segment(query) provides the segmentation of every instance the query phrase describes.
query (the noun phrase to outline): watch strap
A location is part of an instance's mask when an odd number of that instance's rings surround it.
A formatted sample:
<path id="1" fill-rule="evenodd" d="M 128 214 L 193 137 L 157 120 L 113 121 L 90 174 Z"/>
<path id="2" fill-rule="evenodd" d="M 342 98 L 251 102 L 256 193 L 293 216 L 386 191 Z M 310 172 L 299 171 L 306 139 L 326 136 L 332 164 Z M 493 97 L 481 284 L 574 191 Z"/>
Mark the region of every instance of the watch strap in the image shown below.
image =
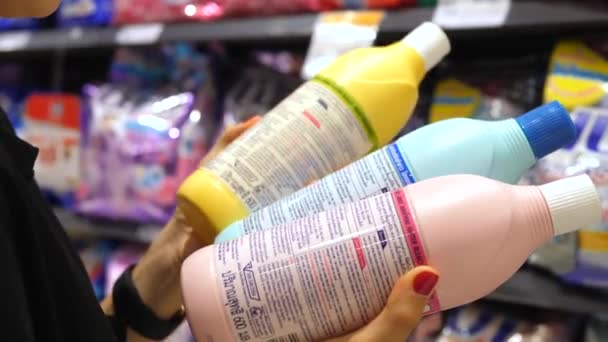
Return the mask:
<path id="1" fill-rule="evenodd" d="M 181 323 L 185 316 L 183 308 L 167 320 L 159 318 L 142 300 L 133 282 L 132 275 L 132 271 L 136 264 L 130 266 L 123 272 L 114 285 L 112 295 L 115 313 L 116 318 L 123 322 L 129 327 L 145 338 L 159 340 L 163 339 L 172 333 Z"/>

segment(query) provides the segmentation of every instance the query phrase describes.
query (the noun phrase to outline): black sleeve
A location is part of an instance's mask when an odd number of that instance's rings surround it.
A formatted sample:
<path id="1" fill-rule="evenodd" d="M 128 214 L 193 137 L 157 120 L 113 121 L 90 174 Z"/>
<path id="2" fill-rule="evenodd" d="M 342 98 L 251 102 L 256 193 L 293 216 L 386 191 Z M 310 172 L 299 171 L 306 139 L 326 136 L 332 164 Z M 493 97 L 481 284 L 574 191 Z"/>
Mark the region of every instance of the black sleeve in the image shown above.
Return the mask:
<path id="1" fill-rule="evenodd" d="M 115 340 L 111 325 L 97 302 L 84 267 L 65 232 L 41 194 L 33 178 L 33 165 L 37 152 L 35 148 L 16 137 L 4 114 L 0 112 L 0 264 L 3 276 L 0 282 L 0 293 L 3 297 L 0 307 L 0 315 L 3 338 L 8 336 L 10 341 L 73 341 L 110 342 Z"/>

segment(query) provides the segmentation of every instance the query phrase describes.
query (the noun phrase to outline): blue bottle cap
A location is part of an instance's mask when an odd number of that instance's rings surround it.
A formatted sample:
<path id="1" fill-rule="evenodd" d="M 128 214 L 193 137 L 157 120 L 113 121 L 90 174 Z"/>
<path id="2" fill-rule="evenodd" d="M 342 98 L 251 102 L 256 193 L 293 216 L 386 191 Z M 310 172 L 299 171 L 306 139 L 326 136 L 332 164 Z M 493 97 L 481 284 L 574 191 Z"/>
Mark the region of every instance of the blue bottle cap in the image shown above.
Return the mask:
<path id="1" fill-rule="evenodd" d="M 572 142 L 575 138 L 576 134 L 576 130 L 568 112 L 558 101 L 554 101 L 536 108 L 520 116 L 515 119 L 523 131 L 534 154 L 537 160 Z"/>

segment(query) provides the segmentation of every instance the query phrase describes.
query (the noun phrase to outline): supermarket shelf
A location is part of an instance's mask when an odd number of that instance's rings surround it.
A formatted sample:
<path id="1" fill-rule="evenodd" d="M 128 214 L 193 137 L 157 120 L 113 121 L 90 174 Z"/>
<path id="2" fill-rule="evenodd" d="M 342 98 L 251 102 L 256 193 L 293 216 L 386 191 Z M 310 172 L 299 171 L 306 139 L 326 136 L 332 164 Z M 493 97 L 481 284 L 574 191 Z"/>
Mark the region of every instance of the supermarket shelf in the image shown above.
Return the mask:
<path id="1" fill-rule="evenodd" d="M 95 237 L 135 242 L 144 243 L 150 243 L 156 238 L 162 227 L 158 225 L 145 225 L 133 223 L 117 222 L 102 220 L 90 220 L 74 214 L 63 209 L 54 209 L 55 213 L 59 220 L 70 237 L 76 238 L 79 237 Z"/>
<path id="2" fill-rule="evenodd" d="M 306 42 L 310 36 L 317 17 L 315 13 L 301 15 L 232 19 L 209 23 L 150 24 L 119 27 L 56 29 L 33 32 L 11 32 L 0 34 L 0 52 L 39 51 L 49 51 L 67 49 L 103 48 L 118 45 L 140 45 L 176 41 L 207 42 L 213 41 L 236 42 Z M 489 27 L 454 29 L 448 30 L 449 34 L 458 35 L 471 39 L 481 35 L 499 32 L 503 33 L 528 31 L 553 33 L 566 32 L 573 29 L 600 28 L 608 28 L 608 6 L 601 10 L 583 5 L 571 3 L 555 3 L 548 1 L 519 1 L 512 3 L 510 12 L 504 25 L 497 27 Z M 431 20 L 434 9 L 421 7 L 408 9 L 389 11 L 380 27 L 380 35 L 401 35 L 425 21 Z"/>
<path id="3" fill-rule="evenodd" d="M 565 285 L 556 280 L 556 278 L 532 268 L 525 267 L 520 270 L 507 282 L 486 298 L 490 300 L 568 312 L 584 314 L 608 314 L 608 301 L 601 298 L 606 298 L 607 293 L 598 290 L 575 287 Z"/>

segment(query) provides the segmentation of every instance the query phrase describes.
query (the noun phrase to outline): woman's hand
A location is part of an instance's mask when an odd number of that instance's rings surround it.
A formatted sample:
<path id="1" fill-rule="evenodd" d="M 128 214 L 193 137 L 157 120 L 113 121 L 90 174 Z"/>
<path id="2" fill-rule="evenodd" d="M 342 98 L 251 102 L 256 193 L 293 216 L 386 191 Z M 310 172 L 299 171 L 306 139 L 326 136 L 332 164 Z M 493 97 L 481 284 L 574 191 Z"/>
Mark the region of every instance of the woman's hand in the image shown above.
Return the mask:
<path id="1" fill-rule="evenodd" d="M 398 279 L 389 297 L 386 305 L 382 312 L 371 322 L 358 330 L 344 336 L 327 340 L 328 342 L 404 342 L 408 337 L 417 325 L 422 315 L 428 299 L 436 285 L 438 280 L 438 273 L 430 267 L 426 266 L 421 266 L 413 269 Z"/>
<path id="2" fill-rule="evenodd" d="M 192 227 L 188 225 L 182 213 L 178 209 L 142 257 L 132 272 L 133 281 L 144 303 L 155 312 L 160 319 L 169 319 L 182 308 L 182 300 L 179 280 L 181 264 L 192 253 L 203 246 L 199 241 Z M 226 128 L 218 140 L 201 162 L 201 166 L 216 156 L 238 137 L 258 122 L 261 118 L 256 116 L 242 123 Z M 107 315 L 112 315 L 114 311 L 111 294 L 101 304 L 104 311 Z M 127 339 L 129 341 L 146 341 L 129 329 Z"/>

